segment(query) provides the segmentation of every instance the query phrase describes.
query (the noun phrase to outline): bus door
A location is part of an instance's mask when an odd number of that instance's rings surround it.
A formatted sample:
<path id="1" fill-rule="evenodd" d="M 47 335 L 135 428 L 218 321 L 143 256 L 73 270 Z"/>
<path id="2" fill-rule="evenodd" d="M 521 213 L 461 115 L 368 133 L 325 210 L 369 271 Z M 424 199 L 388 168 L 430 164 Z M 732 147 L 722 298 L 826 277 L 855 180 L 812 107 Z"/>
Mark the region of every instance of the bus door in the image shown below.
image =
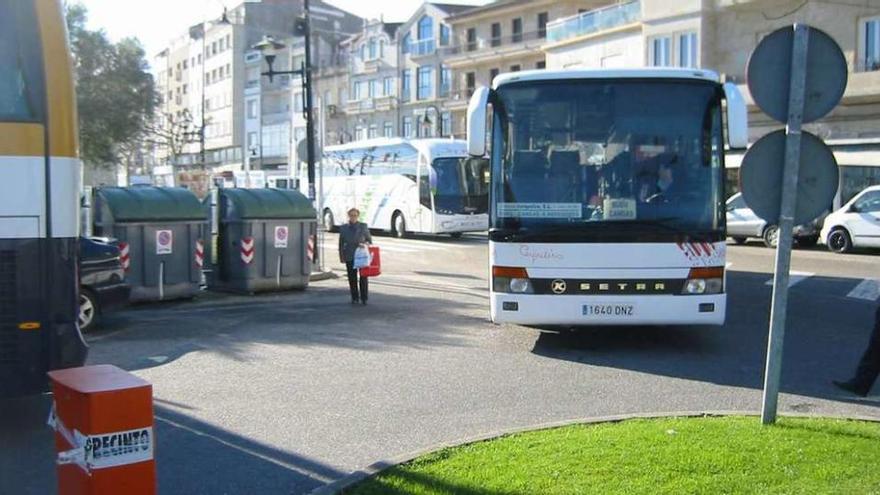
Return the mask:
<path id="1" fill-rule="evenodd" d="M 411 220 L 413 226 L 411 230 L 423 232 L 433 232 L 433 213 L 432 172 L 428 162 L 425 156 L 420 153 L 418 164 L 418 202 L 414 202 L 410 203 L 410 212 L 408 216 Z"/>

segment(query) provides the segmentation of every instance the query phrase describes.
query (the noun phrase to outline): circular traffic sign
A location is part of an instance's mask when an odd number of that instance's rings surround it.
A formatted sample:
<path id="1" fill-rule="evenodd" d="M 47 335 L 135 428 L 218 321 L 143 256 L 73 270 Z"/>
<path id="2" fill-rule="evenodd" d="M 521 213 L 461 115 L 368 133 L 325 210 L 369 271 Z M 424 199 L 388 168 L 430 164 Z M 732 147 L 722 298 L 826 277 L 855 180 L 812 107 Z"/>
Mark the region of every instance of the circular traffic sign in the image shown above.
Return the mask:
<path id="1" fill-rule="evenodd" d="M 788 26 L 777 30 L 763 38 L 751 55 L 747 67 L 747 81 L 749 90 L 755 102 L 767 115 L 780 122 L 787 123 L 791 79 L 792 51 L 794 36 L 794 26 Z M 829 35 L 818 29 L 808 27 L 807 59 L 803 119 L 804 123 L 812 122 L 828 114 L 838 103 L 843 95 L 847 82 L 847 62 L 839 46 Z"/>
<path id="2" fill-rule="evenodd" d="M 778 130 L 759 139 L 748 151 L 743 159 L 740 171 L 740 183 L 744 199 L 754 213 L 771 224 L 778 224 L 780 215 L 781 195 L 785 157 L 786 134 L 784 130 Z M 821 139 L 807 132 L 802 132 L 800 158 L 794 220 L 796 226 L 813 220 L 830 207 L 838 187 L 839 175 L 837 164 L 831 150 Z"/>

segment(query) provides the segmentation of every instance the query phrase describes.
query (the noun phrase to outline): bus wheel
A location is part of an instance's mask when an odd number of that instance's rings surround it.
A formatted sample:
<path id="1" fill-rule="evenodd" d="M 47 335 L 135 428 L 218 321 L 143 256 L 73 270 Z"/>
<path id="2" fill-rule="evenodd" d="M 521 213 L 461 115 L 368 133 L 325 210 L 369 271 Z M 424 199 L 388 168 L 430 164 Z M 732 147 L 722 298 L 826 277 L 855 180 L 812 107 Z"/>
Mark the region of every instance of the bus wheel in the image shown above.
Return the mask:
<path id="1" fill-rule="evenodd" d="M 85 333 L 90 331 L 97 320 L 99 307 L 96 299 L 93 293 L 86 289 L 81 289 L 79 299 L 79 310 L 78 321 L 81 332 Z"/>
<path id="2" fill-rule="evenodd" d="M 395 237 L 402 238 L 406 236 L 406 222 L 404 217 L 402 213 L 398 211 L 394 215 L 392 221 L 392 233 Z"/>
<path id="3" fill-rule="evenodd" d="M 335 230 L 334 220 L 332 212 L 328 208 L 323 215 L 323 226 L 326 232 L 334 232 Z"/>
<path id="4" fill-rule="evenodd" d="M 454 239 L 461 239 L 463 234 L 460 232 L 453 232 L 455 233 L 450 233 L 450 237 Z"/>

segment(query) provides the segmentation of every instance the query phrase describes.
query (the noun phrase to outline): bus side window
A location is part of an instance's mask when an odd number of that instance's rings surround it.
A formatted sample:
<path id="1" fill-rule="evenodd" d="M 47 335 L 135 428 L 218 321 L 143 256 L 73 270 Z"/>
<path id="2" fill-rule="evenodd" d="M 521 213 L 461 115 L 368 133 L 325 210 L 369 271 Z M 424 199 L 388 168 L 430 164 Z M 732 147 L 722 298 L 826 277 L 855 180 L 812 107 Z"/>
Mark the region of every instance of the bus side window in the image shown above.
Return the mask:
<path id="1" fill-rule="evenodd" d="M 420 167 L 419 188 L 419 200 L 421 205 L 427 208 L 431 208 L 431 194 L 430 173 L 427 166 Z"/>

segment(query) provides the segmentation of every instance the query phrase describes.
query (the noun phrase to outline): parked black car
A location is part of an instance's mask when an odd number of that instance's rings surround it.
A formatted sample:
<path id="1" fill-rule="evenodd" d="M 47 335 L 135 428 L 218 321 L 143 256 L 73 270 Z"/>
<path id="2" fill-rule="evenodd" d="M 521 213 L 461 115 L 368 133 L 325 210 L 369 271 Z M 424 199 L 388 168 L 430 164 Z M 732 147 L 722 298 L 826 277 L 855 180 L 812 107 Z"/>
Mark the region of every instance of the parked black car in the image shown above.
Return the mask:
<path id="1" fill-rule="evenodd" d="M 91 238 L 81 237 L 80 242 L 79 273 L 80 277 L 80 302 L 79 323 L 81 331 L 88 332 L 99 320 L 103 313 L 128 303 L 130 291 L 130 286 L 125 280 L 125 272 L 120 259 L 120 251 L 115 241 L 102 238 Z"/>

